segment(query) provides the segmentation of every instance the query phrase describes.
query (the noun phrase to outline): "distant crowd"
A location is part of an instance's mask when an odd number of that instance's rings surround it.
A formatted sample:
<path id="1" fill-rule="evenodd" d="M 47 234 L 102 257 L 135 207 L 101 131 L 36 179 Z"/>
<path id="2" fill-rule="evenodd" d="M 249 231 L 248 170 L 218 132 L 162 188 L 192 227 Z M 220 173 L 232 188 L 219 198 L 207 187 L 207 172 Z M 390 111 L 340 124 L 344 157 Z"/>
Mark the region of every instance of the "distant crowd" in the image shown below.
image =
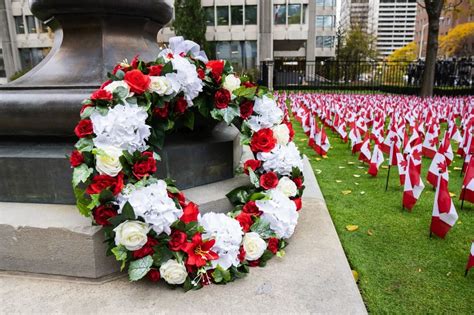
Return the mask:
<path id="1" fill-rule="evenodd" d="M 454 59 L 440 60 L 437 61 L 435 71 L 435 86 L 471 86 L 473 83 L 474 67 L 474 58 L 464 58 L 458 59 L 452 58 Z M 419 85 L 421 84 L 423 72 L 425 64 L 422 59 L 408 65 L 407 73 L 408 85 Z"/>

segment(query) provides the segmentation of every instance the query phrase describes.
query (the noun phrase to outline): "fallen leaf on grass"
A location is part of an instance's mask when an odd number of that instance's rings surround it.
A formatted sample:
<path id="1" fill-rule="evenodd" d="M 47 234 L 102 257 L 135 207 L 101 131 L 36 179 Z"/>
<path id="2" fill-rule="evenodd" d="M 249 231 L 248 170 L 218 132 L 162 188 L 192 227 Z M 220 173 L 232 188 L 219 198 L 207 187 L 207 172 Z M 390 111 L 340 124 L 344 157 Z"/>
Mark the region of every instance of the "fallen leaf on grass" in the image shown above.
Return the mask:
<path id="1" fill-rule="evenodd" d="M 319 169 L 315 169 L 314 172 L 317 174 L 321 174 L 322 172 L 323 171 Z"/>
<path id="2" fill-rule="evenodd" d="M 367 229 L 367 235 L 372 236 L 373 236 L 373 232 L 370 228 L 368 231 Z"/>
<path id="3" fill-rule="evenodd" d="M 388 169 L 389 167 L 385 165 L 381 166 L 382 169 Z"/>
<path id="4" fill-rule="evenodd" d="M 452 169 L 457 170 L 462 170 L 462 168 L 460 167 L 455 167 Z"/>
<path id="5" fill-rule="evenodd" d="M 365 191 L 361 191 L 360 194 L 363 195 L 365 194 Z"/>
<path id="6" fill-rule="evenodd" d="M 449 277 L 451 274 L 451 272 L 449 272 L 445 275 Z"/>
<path id="7" fill-rule="evenodd" d="M 355 164 L 355 162 L 349 161 L 348 160 L 347 164 L 351 165 Z"/>
<path id="8" fill-rule="evenodd" d="M 462 224 L 462 221 L 458 220 L 457 223 L 458 224 Z"/>
<path id="9" fill-rule="evenodd" d="M 359 227 L 357 226 L 359 225 L 347 225 L 346 228 L 347 231 L 352 232 L 357 231 Z"/>
<path id="10" fill-rule="evenodd" d="M 449 192 L 450 197 L 456 197 L 456 194 L 452 192 Z"/>
<path id="11" fill-rule="evenodd" d="M 329 157 L 327 155 L 323 155 L 322 157 L 323 159 L 327 159 Z"/>
<path id="12" fill-rule="evenodd" d="M 354 183 L 357 187 L 359 184 L 358 182 L 354 182 Z"/>
<path id="13" fill-rule="evenodd" d="M 418 272 L 422 272 L 422 269 L 420 268 L 419 267 Z"/>
<path id="14" fill-rule="evenodd" d="M 356 167 L 359 169 L 364 169 L 366 167 L 360 166 Z"/>
<path id="15" fill-rule="evenodd" d="M 344 195 L 352 194 L 351 193 L 353 192 L 350 190 L 344 190 L 340 192 Z"/>
<path id="16" fill-rule="evenodd" d="M 339 169 L 344 169 L 346 167 L 344 166 L 339 166 Z"/>
<path id="17" fill-rule="evenodd" d="M 320 161 L 322 159 L 318 157 L 314 158 L 317 160 L 315 161 Z"/>
<path id="18" fill-rule="evenodd" d="M 336 180 L 335 179 L 336 183 L 341 183 L 343 181 L 341 180 Z"/>
<path id="19" fill-rule="evenodd" d="M 457 157 L 463 157 L 459 154 L 456 154 Z"/>
<path id="20" fill-rule="evenodd" d="M 359 278 L 359 275 L 357 271 L 356 270 L 352 270 L 352 272 L 355 282 L 358 282 Z"/>
<path id="21" fill-rule="evenodd" d="M 353 174 L 354 177 L 358 178 L 362 175 L 357 174 Z"/>

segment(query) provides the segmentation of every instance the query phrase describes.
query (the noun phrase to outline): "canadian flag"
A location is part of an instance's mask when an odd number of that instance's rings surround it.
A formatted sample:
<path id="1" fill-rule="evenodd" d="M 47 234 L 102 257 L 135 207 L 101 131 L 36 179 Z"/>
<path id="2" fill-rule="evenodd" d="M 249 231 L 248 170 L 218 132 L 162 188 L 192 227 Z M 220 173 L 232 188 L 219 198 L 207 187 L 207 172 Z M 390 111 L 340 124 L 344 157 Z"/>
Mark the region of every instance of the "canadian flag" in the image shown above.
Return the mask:
<path id="1" fill-rule="evenodd" d="M 415 162 L 411 152 L 406 158 L 407 162 L 407 166 L 405 180 L 404 184 L 403 201 L 403 206 L 409 210 L 413 208 L 420 196 L 425 186 L 424 185 L 421 179 L 420 172 L 416 166 L 415 167 Z"/>
<path id="2" fill-rule="evenodd" d="M 407 162 L 405 158 L 402 153 L 398 151 L 396 154 L 397 158 L 397 164 L 399 175 L 400 185 L 402 185 L 402 187 L 405 183 L 405 180 L 407 168 Z"/>
<path id="3" fill-rule="evenodd" d="M 465 200 L 474 203 L 474 159 L 470 159 L 469 163 L 466 170 L 463 182 L 460 196 L 460 200 Z"/>
<path id="4" fill-rule="evenodd" d="M 353 154 L 360 151 L 361 146 L 362 144 L 362 140 L 361 135 L 359 130 L 355 125 L 355 123 L 351 123 L 351 129 L 349 133 L 349 138 L 351 141 L 352 152 Z"/>
<path id="5" fill-rule="evenodd" d="M 398 140 L 397 142 L 398 136 L 395 134 L 392 139 L 389 150 L 389 165 L 392 166 L 398 165 L 398 155 L 400 152 L 398 146 Z"/>
<path id="6" fill-rule="evenodd" d="M 432 124 L 429 128 L 423 143 L 422 151 L 423 155 L 429 158 L 433 158 L 437 151 L 436 145 L 439 143 L 438 137 L 435 132 L 435 128 Z"/>
<path id="7" fill-rule="evenodd" d="M 379 168 L 381 164 L 382 164 L 384 160 L 383 153 L 378 143 L 375 143 L 370 162 L 368 172 L 371 176 L 375 177 L 378 173 Z"/>
<path id="8" fill-rule="evenodd" d="M 324 127 L 322 127 L 316 135 L 315 142 L 315 148 L 316 153 L 322 156 L 328 155 L 327 154 L 327 153 L 330 147 L 330 144 L 327 136 L 325 132 Z"/>
<path id="9" fill-rule="evenodd" d="M 382 145 L 382 148 L 383 152 L 389 154 L 391 149 L 392 143 L 395 142 L 397 142 L 395 144 L 398 148 L 400 145 L 401 141 L 397 133 L 397 131 L 394 125 L 392 124 L 384 141 Z"/>
<path id="10" fill-rule="evenodd" d="M 378 118 L 376 119 L 371 131 L 371 139 L 375 141 L 377 142 L 375 143 L 382 143 L 384 140 L 383 134 L 384 130 L 384 124 L 383 120 L 377 120 Z"/>
<path id="11" fill-rule="evenodd" d="M 360 148 L 359 160 L 363 162 L 369 163 L 371 159 L 370 143 L 370 139 L 368 134 L 366 134 Z"/>
<path id="12" fill-rule="evenodd" d="M 438 173 L 439 175 L 438 166 L 441 163 L 446 163 L 448 167 L 452 161 L 453 157 L 453 153 L 451 147 L 449 137 L 449 135 L 446 131 L 443 141 L 433 159 L 430 165 L 427 176 L 427 181 L 434 187 L 436 187 L 438 182 Z"/>
<path id="13" fill-rule="evenodd" d="M 454 224 L 458 220 L 458 215 L 450 196 L 448 188 L 449 176 L 447 169 L 447 164 L 445 160 L 437 164 L 438 170 L 438 181 L 436 189 L 432 215 L 431 228 L 430 227 L 431 232 L 439 237 L 444 238 Z"/>
<path id="14" fill-rule="evenodd" d="M 470 254 L 468 260 L 468 262 L 466 268 L 466 274 L 473 266 L 474 268 L 474 241 L 471 246 Z"/>
<path id="15" fill-rule="evenodd" d="M 458 143 L 462 142 L 462 138 L 460 133 L 458 129 L 454 119 L 450 119 L 448 123 L 449 134 L 449 138 L 457 142 Z"/>

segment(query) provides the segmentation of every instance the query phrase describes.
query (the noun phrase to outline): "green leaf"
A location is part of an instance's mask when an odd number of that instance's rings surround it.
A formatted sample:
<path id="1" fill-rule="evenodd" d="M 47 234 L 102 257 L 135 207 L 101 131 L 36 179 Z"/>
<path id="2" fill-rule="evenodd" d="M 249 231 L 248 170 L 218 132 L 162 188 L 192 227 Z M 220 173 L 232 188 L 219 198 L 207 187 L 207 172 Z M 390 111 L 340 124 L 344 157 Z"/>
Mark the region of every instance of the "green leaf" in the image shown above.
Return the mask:
<path id="1" fill-rule="evenodd" d="M 247 202 L 250 195 L 250 191 L 252 191 L 254 187 L 248 186 L 242 186 L 234 189 L 226 195 L 226 196 L 233 205 L 244 204 Z"/>
<path id="2" fill-rule="evenodd" d="M 76 187 L 79 183 L 84 182 L 88 181 L 87 180 L 93 172 L 93 169 L 88 167 L 86 164 L 81 164 L 81 165 L 75 168 L 74 168 L 73 172 L 72 181 L 74 187 Z"/>
<path id="3" fill-rule="evenodd" d="M 113 247 L 111 251 L 114 255 L 117 261 L 122 261 L 121 268 L 121 272 L 125 266 L 127 258 L 127 249 L 122 245 L 118 245 L 120 246 Z"/>
<path id="4" fill-rule="evenodd" d="M 262 238 L 267 239 L 273 236 L 274 232 L 272 231 L 270 227 L 270 223 L 263 221 L 259 218 L 255 221 L 255 222 L 250 228 L 251 231 L 254 232 L 258 233 Z"/>
<path id="5" fill-rule="evenodd" d="M 116 71 L 115 76 L 118 80 L 123 80 L 125 75 L 125 72 L 123 70 L 119 69 L 120 70 Z"/>
<path id="6" fill-rule="evenodd" d="M 222 114 L 222 117 L 226 123 L 230 125 L 235 117 L 238 117 L 240 114 L 239 110 L 237 107 L 233 106 L 229 106 L 226 108 L 221 110 Z"/>
<path id="7" fill-rule="evenodd" d="M 243 97 L 249 99 L 249 100 L 253 100 L 255 96 L 257 88 L 258 87 L 252 87 L 248 88 L 244 86 L 242 86 L 237 89 L 233 91 L 233 94 L 239 97 Z"/>
<path id="8" fill-rule="evenodd" d="M 259 188 L 260 187 L 259 180 L 258 176 L 257 176 L 253 170 L 249 168 L 249 172 L 250 182 L 257 188 Z"/>
<path id="9" fill-rule="evenodd" d="M 93 210 L 96 207 L 100 205 L 100 195 L 98 194 L 92 194 L 91 196 L 90 194 L 91 199 L 90 203 L 87 206 L 87 207 L 89 210 Z"/>
<path id="10" fill-rule="evenodd" d="M 173 71 L 173 67 L 171 62 L 167 62 L 169 63 L 166 63 L 163 67 L 161 71 L 161 76 L 164 76 L 165 74 L 172 73 Z"/>
<path id="11" fill-rule="evenodd" d="M 229 270 L 224 270 L 219 264 L 215 269 L 213 273 L 211 274 L 214 279 L 215 282 L 218 283 L 226 283 L 231 281 L 232 280 L 232 276 Z"/>
<path id="12" fill-rule="evenodd" d="M 250 196 L 250 200 L 253 201 L 260 200 L 264 200 L 268 199 L 268 196 L 265 194 L 261 192 L 257 192 L 255 193 L 254 193 Z"/>
<path id="13" fill-rule="evenodd" d="M 126 88 L 122 86 L 119 86 L 114 90 L 114 94 L 121 99 L 125 99 L 128 95 L 128 92 Z"/>
<path id="14" fill-rule="evenodd" d="M 80 213 L 84 216 L 88 217 L 91 215 L 90 210 L 87 205 L 91 202 L 90 201 L 85 195 L 85 191 L 84 190 L 77 187 L 74 187 L 74 193 L 76 201 L 76 205 Z"/>
<path id="15" fill-rule="evenodd" d="M 85 108 L 83 112 L 80 115 L 81 119 L 84 119 L 90 117 L 95 110 L 96 109 L 92 106 L 90 107 Z"/>
<path id="16" fill-rule="evenodd" d="M 127 220 L 135 220 L 136 218 L 133 208 L 130 204 L 129 202 L 126 202 L 122 209 L 122 213 Z"/>
<path id="17" fill-rule="evenodd" d="M 185 115 L 184 113 L 183 122 L 184 126 L 191 130 L 195 129 L 194 128 L 195 117 L 194 112 L 190 111 L 186 111 Z"/>
<path id="18" fill-rule="evenodd" d="M 94 146 L 92 140 L 87 138 L 80 138 L 75 145 L 75 147 L 78 151 L 83 152 L 91 152 Z"/>
<path id="19" fill-rule="evenodd" d="M 129 278 L 130 281 L 135 281 L 139 280 L 145 276 L 149 271 L 153 263 L 153 258 L 149 255 L 137 260 L 131 262 L 128 270 Z"/>
<path id="20" fill-rule="evenodd" d="M 156 266 L 160 266 L 165 262 L 172 258 L 173 258 L 173 253 L 168 247 L 166 244 L 161 244 L 153 247 L 154 251 L 153 258 L 153 264 Z"/>

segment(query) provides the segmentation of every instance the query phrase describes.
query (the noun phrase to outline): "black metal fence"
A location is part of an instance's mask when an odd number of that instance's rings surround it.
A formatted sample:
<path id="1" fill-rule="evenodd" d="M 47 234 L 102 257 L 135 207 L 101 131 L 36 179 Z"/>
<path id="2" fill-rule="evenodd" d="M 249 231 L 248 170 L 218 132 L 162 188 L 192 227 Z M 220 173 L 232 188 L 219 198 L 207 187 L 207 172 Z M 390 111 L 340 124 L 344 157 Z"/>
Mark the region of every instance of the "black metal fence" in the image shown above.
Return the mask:
<path id="1" fill-rule="evenodd" d="M 385 92 L 411 94 L 418 94 L 424 69 L 423 61 L 413 63 L 405 62 L 388 62 L 347 61 L 327 60 L 329 61 L 313 62 L 302 61 L 294 62 L 275 62 L 271 64 L 261 64 L 261 79 L 264 84 L 268 84 L 269 76 L 268 67 L 273 68 L 273 89 L 303 89 L 337 91 L 345 90 L 350 91 Z M 436 66 L 435 83 L 435 94 L 449 95 L 462 94 L 474 94 L 474 62 L 468 59 L 459 60 L 439 60 Z"/>

